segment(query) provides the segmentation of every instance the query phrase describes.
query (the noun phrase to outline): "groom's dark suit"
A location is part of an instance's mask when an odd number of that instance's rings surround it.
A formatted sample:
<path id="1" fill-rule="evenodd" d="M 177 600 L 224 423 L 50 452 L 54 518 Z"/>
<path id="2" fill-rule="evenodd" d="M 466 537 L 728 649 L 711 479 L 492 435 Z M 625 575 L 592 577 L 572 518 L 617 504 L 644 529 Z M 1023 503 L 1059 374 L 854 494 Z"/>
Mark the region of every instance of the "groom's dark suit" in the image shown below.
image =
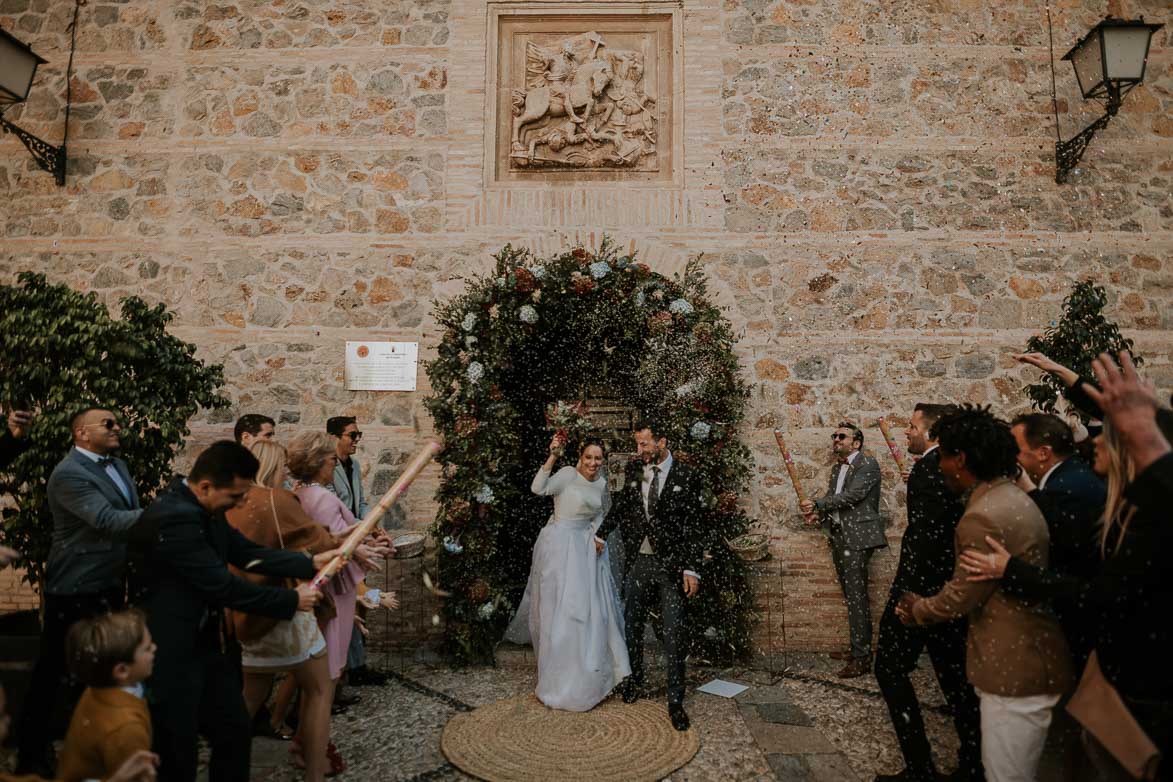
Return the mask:
<path id="1" fill-rule="evenodd" d="M 633 683 L 642 684 L 644 627 L 649 609 L 658 606 L 663 621 L 665 653 L 668 672 L 668 703 L 677 705 L 683 702 L 685 687 L 685 659 L 688 653 L 686 602 L 683 590 L 683 573 L 698 574 L 703 555 L 703 545 L 700 537 L 701 485 L 693 470 L 669 456 L 660 466 L 660 475 L 639 461 L 630 462 L 624 486 L 616 496 L 612 508 L 597 534 L 603 541 L 618 525 L 621 534 L 627 567 L 624 587 L 626 640 L 630 658 Z M 653 474 L 659 477 L 657 496 L 649 513 L 646 498 Z"/>

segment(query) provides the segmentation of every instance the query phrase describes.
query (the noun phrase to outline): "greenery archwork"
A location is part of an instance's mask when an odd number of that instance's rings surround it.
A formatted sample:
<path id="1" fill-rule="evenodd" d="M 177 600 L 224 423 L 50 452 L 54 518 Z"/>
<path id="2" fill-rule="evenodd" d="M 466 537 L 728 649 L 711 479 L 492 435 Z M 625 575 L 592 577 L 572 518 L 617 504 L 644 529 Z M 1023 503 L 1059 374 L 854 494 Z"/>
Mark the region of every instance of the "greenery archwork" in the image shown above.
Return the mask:
<path id="1" fill-rule="evenodd" d="M 754 615 L 746 565 L 723 543 L 745 533 L 750 522 L 737 503 L 750 475 L 751 453 L 736 437 L 750 389 L 739 373 L 731 326 L 709 299 L 699 259 L 690 263 L 682 276 L 667 279 L 605 239 L 597 251 L 579 247 L 545 259 L 510 245 L 498 252 L 493 274 L 468 281 L 465 293 L 436 307 L 437 319 L 444 331 L 437 358 L 426 365 L 434 394 L 425 401 L 444 440 L 438 513 L 432 529 L 438 540 L 438 589 L 452 593 L 443 604 L 446 650 L 459 662 L 489 661 L 524 590 L 534 541 L 551 513 L 550 499 L 531 494 L 530 481 L 545 458 L 552 433 L 544 418 L 548 404 L 583 399 L 589 389 L 606 389 L 606 396 L 665 426 L 674 457 L 695 467 L 705 481 L 706 554 L 699 595 L 689 605 L 693 659 L 730 659 L 747 655 Z"/>
<path id="2" fill-rule="evenodd" d="M 188 421 L 199 409 L 228 407 L 229 400 L 217 392 L 224 382 L 220 365 L 206 365 L 194 357 L 196 347 L 166 333 L 173 316 L 162 304 L 152 307 L 136 296 L 121 300 L 121 319 L 113 318 L 94 293 L 83 294 L 64 285 L 50 284 L 42 274 L 23 272 L 15 285 L 0 285 L 0 401 L 7 408 L 14 404 L 32 409 L 36 415 L 30 433 L 31 447 L 0 475 L 0 494 L 14 499 L 3 511 L 3 543 L 22 552 L 26 579 L 35 586 L 42 582 L 53 529 L 46 488 L 50 473 L 71 447 L 70 418 L 82 406 L 106 407 L 116 414 L 122 427 L 120 456 L 125 459 L 144 504 L 171 475 L 171 463 L 189 434 Z"/>
<path id="3" fill-rule="evenodd" d="M 1047 328 L 1043 335 L 1029 338 L 1026 348 L 1027 352 L 1041 352 L 1064 367 L 1070 368 L 1084 378 L 1094 378 L 1091 363 L 1102 351 L 1117 354 L 1122 350 L 1133 350 L 1133 341 L 1122 335 L 1117 325 L 1106 318 L 1103 311 L 1108 301 L 1106 290 L 1090 280 L 1077 281 L 1063 303 L 1064 312 L 1060 319 Z M 1065 387 L 1060 379 L 1045 373 L 1037 383 L 1027 385 L 1024 389 L 1036 409 L 1045 412 L 1053 412 L 1058 398 Z M 1139 366 L 1144 359 L 1134 355 L 1134 361 Z"/>

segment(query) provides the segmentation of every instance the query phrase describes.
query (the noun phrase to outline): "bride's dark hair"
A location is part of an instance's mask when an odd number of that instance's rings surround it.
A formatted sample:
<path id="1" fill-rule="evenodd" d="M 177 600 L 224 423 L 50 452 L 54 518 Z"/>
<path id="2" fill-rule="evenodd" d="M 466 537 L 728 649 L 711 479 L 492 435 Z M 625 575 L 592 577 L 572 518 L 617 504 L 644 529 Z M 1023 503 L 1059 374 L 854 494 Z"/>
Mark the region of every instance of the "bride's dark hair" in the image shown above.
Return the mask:
<path id="1" fill-rule="evenodd" d="M 606 458 L 607 450 L 603 440 L 595 436 L 586 436 L 577 445 L 574 452 L 581 458 L 589 446 L 598 446 L 602 452 L 604 458 Z"/>

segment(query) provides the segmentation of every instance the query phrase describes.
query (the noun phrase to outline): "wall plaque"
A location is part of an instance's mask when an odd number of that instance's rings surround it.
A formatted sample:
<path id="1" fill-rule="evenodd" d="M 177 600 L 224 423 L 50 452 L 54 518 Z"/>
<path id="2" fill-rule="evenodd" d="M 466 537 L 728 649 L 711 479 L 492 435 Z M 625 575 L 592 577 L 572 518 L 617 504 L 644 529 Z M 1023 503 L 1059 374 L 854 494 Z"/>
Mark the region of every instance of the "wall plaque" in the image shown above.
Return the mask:
<path id="1" fill-rule="evenodd" d="M 347 390 L 355 391 L 381 390 L 402 391 L 415 391 L 417 382 L 418 342 L 366 342 L 346 341 L 345 377 Z"/>
<path id="2" fill-rule="evenodd" d="M 682 126 L 677 98 L 681 91 L 678 34 L 678 6 L 667 4 L 543 4 L 539 6 L 500 3 L 490 5 L 490 48 L 489 153 L 490 183 L 520 183 L 639 182 L 671 184 L 676 180 Z"/>

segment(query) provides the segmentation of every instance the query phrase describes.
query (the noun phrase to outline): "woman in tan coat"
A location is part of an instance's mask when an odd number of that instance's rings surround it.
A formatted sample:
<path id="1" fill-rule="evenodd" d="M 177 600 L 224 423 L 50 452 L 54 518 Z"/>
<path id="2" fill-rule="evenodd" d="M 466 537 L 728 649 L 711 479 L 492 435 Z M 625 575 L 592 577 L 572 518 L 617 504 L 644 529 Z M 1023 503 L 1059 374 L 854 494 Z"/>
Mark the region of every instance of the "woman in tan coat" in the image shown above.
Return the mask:
<path id="1" fill-rule="evenodd" d="M 275 673 L 287 672 L 301 691 L 299 740 L 306 766 L 306 780 L 320 782 L 336 764 L 328 756 L 331 702 L 333 689 L 327 665 L 325 640 L 312 613 L 299 612 L 293 620 L 282 621 L 234 611 L 231 624 L 241 645 L 244 676 L 244 699 L 251 718 L 269 696 Z M 240 506 L 227 512 L 227 522 L 252 541 L 263 546 L 319 553 L 335 548 L 339 541 L 304 512 L 294 494 L 282 488 L 286 477 L 286 451 L 281 445 L 267 440 L 257 440 L 250 449 L 260 462 L 256 483 Z M 379 553 L 361 545 L 355 557 L 358 562 L 373 567 Z M 247 573 L 237 574 L 259 584 L 274 581 L 269 577 Z"/>

